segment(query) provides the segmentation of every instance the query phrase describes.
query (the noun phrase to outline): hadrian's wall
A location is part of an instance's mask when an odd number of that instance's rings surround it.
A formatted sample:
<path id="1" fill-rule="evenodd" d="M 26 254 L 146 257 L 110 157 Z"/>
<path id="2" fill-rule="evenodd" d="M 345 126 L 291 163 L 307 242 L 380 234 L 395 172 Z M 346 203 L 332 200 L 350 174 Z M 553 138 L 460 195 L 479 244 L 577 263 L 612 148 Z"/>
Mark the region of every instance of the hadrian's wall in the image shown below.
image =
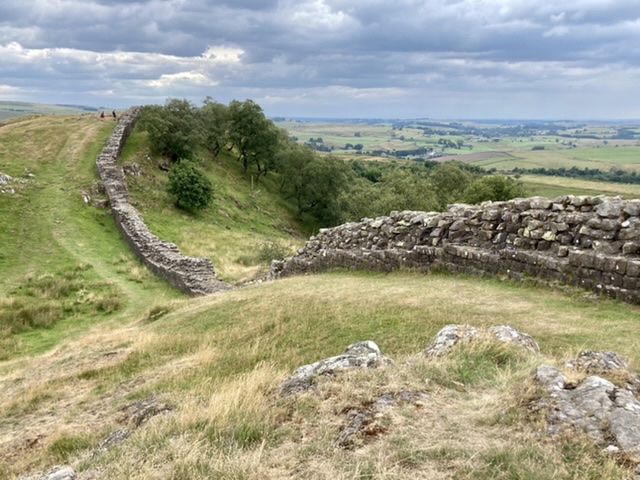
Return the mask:
<path id="1" fill-rule="evenodd" d="M 139 213 L 130 203 L 124 173 L 117 163 L 118 158 L 127 140 L 135 125 L 140 108 L 132 108 L 120 117 L 118 124 L 103 150 L 97 158 L 98 173 L 108 196 L 115 221 L 118 228 L 130 247 L 153 272 L 174 286 L 191 295 L 205 295 L 232 288 L 217 277 L 212 263 L 209 259 L 183 256 L 175 244 L 163 241 L 150 232 Z"/>
<path id="2" fill-rule="evenodd" d="M 604 293 L 628 302 L 640 303 L 640 200 L 599 197 L 563 196 L 552 200 L 539 197 L 484 204 L 480 206 L 454 205 L 445 213 L 392 212 L 390 216 L 350 223 L 323 230 L 309 241 L 294 257 L 284 262 L 273 262 L 271 278 L 338 268 L 389 271 L 403 267 L 427 271 L 437 268 L 480 275 L 507 276 L 516 279 L 535 277 L 551 283 L 569 284 Z"/>

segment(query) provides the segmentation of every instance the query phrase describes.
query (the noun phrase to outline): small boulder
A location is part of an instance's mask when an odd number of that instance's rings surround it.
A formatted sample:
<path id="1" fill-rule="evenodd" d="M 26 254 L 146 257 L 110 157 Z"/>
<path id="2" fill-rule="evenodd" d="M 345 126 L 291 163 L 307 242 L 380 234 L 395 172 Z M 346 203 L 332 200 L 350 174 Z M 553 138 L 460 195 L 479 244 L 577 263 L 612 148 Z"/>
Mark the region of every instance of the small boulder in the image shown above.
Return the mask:
<path id="1" fill-rule="evenodd" d="M 57 467 L 41 477 L 40 476 L 41 480 L 72 480 L 76 479 L 76 473 L 72 468 L 67 466 L 62 467 Z"/>
<path id="2" fill-rule="evenodd" d="M 574 368 L 579 371 L 591 374 L 600 374 L 609 372 L 629 369 L 629 365 L 625 358 L 615 352 L 605 351 L 597 352 L 589 350 L 581 351 L 576 360 L 568 362 L 567 365 L 570 368 Z"/>
<path id="3" fill-rule="evenodd" d="M 11 183 L 10 182 L 14 179 L 8 175 L 7 175 L 2 172 L 0 172 L 0 185 Z"/>
<path id="4" fill-rule="evenodd" d="M 77 477 L 74 469 L 68 466 L 57 466 L 44 473 L 41 471 L 26 475 L 23 475 L 18 478 L 21 480 L 75 480 Z"/>
<path id="5" fill-rule="evenodd" d="M 364 341 L 350 345 L 342 355 L 332 357 L 298 368 L 283 384 L 278 390 L 278 394 L 284 396 L 288 396 L 306 391 L 312 386 L 313 378 L 319 376 L 331 376 L 338 371 L 356 368 L 375 368 L 379 366 L 385 366 L 392 365 L 393 361 L 382 354 L 378 346 L 372 341 Z"/>
<path id="6" fill-rule="evenodd" d="M 479 338 L 486 339 L 494 339 L 500 342 L 516 345 L 535 354 L 539 353 L 540 349 L 536 341 L 530 336 L 510 326 L 505 325 L 486 328 L 478 328 L 467 325 L 455 325 L 451 324 L 444 327 L 431 341 L 421 355 L 428 357 L 435 357 L 443 355 L 450 352 L 457 343 L 468 343 Z"/>

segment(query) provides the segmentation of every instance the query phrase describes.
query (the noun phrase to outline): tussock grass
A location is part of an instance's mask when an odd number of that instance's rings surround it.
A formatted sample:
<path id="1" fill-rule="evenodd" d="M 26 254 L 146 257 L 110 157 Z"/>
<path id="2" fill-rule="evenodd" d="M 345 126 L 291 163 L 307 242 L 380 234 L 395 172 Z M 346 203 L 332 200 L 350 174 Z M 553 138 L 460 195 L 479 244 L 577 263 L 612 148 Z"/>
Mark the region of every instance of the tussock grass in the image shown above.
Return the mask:
<path id="1" fill-rule="evenodd" d="M 0 300 L 0 328 L 5 336 L 36 328 L 50 328 L 57 322 L 66 318 L 83 314 L 113 313 L 122 306 L 118 290 L 109 284 L 95 279 L 91 274 L 91 265 L 82 262 L 70 269 L 52 273 L 34 273 L 26 276 L 20 284 L 7 297 Z"/>
<path id="2" fill-rule="evenodd" d="M 542 362 L 560 366 L 584 348 L 619 351 L 636 366 L 640 360 L 634 339 L 639 307 L 507 282 L 441 275 L 333 273 L 252 286 L 206 298 L 159 303 L 120 327 L 101 326 L 46 355 L 12 361 L 1 370 L 0 383 L 6 395 L 0 401 L 0 424 L 5 434 L 0 437 L 0 469 L 9 478 L 62 460 L 78 467 L 86 478 L 229 478 L 268 479 L 435 478 L 597 478 L 628 479 L 628 471 L 577 435 L 548 440 L 539 434 L 544 422 L 543 412 L 530 411 L 529 402 L 541 392 L 529 379 L 531 371 Z M 319 378 L 314 391 L 283 400 L 273 396 L 273 391 L 297 366 L 341 353 L 349 343 L 367 339 L 376 340 L 384 353 L 397 360 L 394 368 L 346 372 L 331 379 Z M 541 343 L 542 355 L 529 355 L 511 347 L 478 342 L 455 348 L 451 355 L 437 359 L 415 358 L 443 324 L 466 323 L 478 326 L 510 324 L 532 335 Z M 121 409 L 134 401 L 154 397 L 175 409 L 153 417 L 121 444 L 91 460 L 91 452 L 115 430 L 123 427 Z M 354 410 L 372 412 L 366 428 L 346 448 L 336 442 Z M 402 392 L 420 392 L 420 400 L 372 410 L 377 399 L 386 394 L 397 397 Z M 12 455 L 24 434 L 41 435 L 38 446 L 16 460 Z M 81 433 L 88 425 L 93 433 L 86 437 Z M 49 420 L 45 426 L 39 423 L 45 414 Z"/>

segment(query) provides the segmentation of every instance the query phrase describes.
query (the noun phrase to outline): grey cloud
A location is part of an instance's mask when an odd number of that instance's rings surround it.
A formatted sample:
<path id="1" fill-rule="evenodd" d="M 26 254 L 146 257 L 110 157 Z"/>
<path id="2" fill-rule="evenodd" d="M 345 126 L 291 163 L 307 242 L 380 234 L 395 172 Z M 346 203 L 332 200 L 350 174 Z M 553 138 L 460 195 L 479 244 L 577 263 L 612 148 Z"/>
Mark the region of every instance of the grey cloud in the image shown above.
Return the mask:
<path id="1" fill-rule="evenodd" d="M 474 0 L 339 0 L 151 0 L 145 1 L 113 0 L 35 0 L 37 8 L 22 0 L 3 0 L 0 8 L 0 84 L 31 92 L 64 91 L 76 81 L 76 91 L 94 101 L 112 90 L 115 97 L 159 98 L 182 95 L 198 100 L 209 94 L 215 97 L 250 95 L 266 100 L 272 109 L 337 108 L 386 109 L 393 105 L 404 112 L 421 108 L 420 101 L 411 100 L 412 95 L 433 98 L 423 104 L 447 112 L 460 103 L 454 98 L 464 98 L 470 109 L 488 108 L 488 104 L 500 105 L 508 98 L 511 105 L 543 111 L 536 97 L 577 95 L 575 86 L 592 92 L 594 82 L 606 81 L 619 87 L 620 93 L 610 93 L 609 106 L 617 103 L 640 78 L 640 11 L 635 0 L 557 0 L 553 3 L 524 0 L 481 2 Z M 19 56 L 1 48 L 15 42 L 25 50 Z M 219 49 L 220 58 L 202 56 L 211 47 Z M 584 112 L 593 98 L 591 92 L 582 105 Z M 92 55 L 100 53 L 108 60 L 99 63 Z M 232 59 L 241 50 L 240 62 Z M 42 49 L 71 49 L 63 52 Z"/>

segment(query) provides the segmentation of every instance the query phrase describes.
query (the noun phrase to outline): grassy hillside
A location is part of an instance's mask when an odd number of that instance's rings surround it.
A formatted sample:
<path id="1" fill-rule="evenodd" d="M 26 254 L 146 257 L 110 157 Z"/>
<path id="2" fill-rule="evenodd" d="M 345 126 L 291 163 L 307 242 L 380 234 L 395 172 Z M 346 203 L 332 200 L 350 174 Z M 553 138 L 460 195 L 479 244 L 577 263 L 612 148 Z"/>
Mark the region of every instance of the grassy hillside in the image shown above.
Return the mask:
<path id="1" fill-rule="evenodd" d="M 164 478 L 274 478 L 348 479 L 357 478 L 459 478 L 474 479 L 629 478 L 627 472 L 576 435 L 548 440 L 538 435 L 539 420 L 525 408 L 533 387 L 527 379 L 535 366 L 542 363 L 561 365 L 585 348 L 619 351 L 638 367 L 637 307 L 505 282 L 439 275 L 426 276 L 411 274 L 377 275 L 336 273 L 252 286 L 208 298 L 167 302 L 119 326 L 98 325 L 88 335 L 71 340 L 50 354 L 4 363 L 0 369 L 4 394 L 0 402 L 3 436 L 0 443 L 0 471 L 6 477 L 63 463 L 75 465 L 82 478 L 141 479 Z M 434 362 L 419 361 L 408 367 L 403 361 L 421 351 L 438 329 L 451 322 L 480 325 L 511 324 L 532 334 L 541 344 L 543 356 L 528 358 L 512 353 L 496 365 L 492 351 L 472 351 Z M 318 391 L 290 399 L 277 399 L 271 393 L 297 366 L 342 352 L 348 344 L 367 338 L 377 342 L 384 353 L 397 360 L 397 368 L 340 375 L 335 381 L 319 379 Z M 351 448 L 340 447 L 335 441 L 348 421 L 347 411 L 386 393 L 416 391 L 426 395 L 421 405 L 390 408 L 377 419 L 376 428 Z M 131 410 L 146 402 L 163 411 L 135 430 L 130 438 L 102 455 L 91 455 L 116 429 L 132 428 Z"/>
<path id="2" fill-rule="evenodd" d="M 0 478 L 18 478 L 62 464 L 72 465 L 81 479 L 405 479 L 624 479 L 632 477 L 624 462 L 606 456 L 578 434 L 549 438 L 540 435 L 541 414 L 526 409 L 536 389 L 528 379 L 533 368 L 542 363 L 561 366 L 583 349 L 612 350 L 626 356 L 637 370 L 640 366 L 640 344 L 636 334 L 640 308 L 570 290 L 554 290 L 504 281 L 404 272 L 389 275 L 339 272 L 251 285 L 205 298 L 189 299 L 152 276 L 127 250 L 108 212 L 83 202 L 83 191 L 98 200 L 94 159 L 114 125 L 89 114 L 64 117 L 37 117 L 14 122 L 0 129 L 0 171 L 16 178 L 14 194 L 0 194 L 0 395 Z M 278 198 L 270 178 L 251 183 L 233 158 L 207 159 L 203 164 L 216 189 L 214 205 L 193 217 L 176 210 L 165 191 L 166 174 L 148 151 L 145 135 L 136 131 L 123 157 L 123 164 L 140 163 L 143 175 L 129 178 L 133 200 L 155 233 L 178 244 L 186 254 L 211 256 L 224 280 L 244 281 L 266 269 L 270 255 L 299 245 L 304 237 L 289 207 Z M 482 325 L 510 324 L 532 335 L 541 344 L 542 355 L 533 357 L 486 348 L 462 349 L 448 359 L 408 363 L 442 326 L 451 323 Z M 317 381 L 317 391 L 284 400 L 272 392 L 298 366 L 341 353 L 349 343 L 373 339 L 396 363 L 396 368 L 355 372 Z M 419 392 L 423 400 L 381 411 L 354 445 L 345 448 L 336 441 L 354 409 L 367 409 L 380 395 Z M 126 428 L 131 436 L 108 449 L 99 450 L 106 439 Z"/>
<path id="3" fill-rule="evenodd" d="M 151 275 L 133 256 L 117 231 L 108 210 L 93 207 L 83 201 L 83 194 L 91 192 L 96 181 L 95 158 L 113 129 L 113 122 L 101 121 L 93 115 L 32 117 L 14 121 L 0 129 L 0 171 L 15 178 L 11 185 L 15 193 L 0 193 L 0 277 L 0 358 L 6 358 L 18 353 L 23 355 L 49 348 L 65 338 L 84 332 L 98 321 L 120 321 L 162 299 L 177 298 L 181 295 Z M 91 194 L 94 198 L 101 198 L 99 194 Z"/>
<path id="4" fill-rule="evenodd" d="M 219 275 L 223 280 L 233 283 L 250 280 L 268 269 L 271 259 L 291 255 L 308 237 L 308 232 L 303 232 L 292 207 L 278 195 L 274 177 L 245 177 L 242 173 L 242 165 L 225 152 L 216 159 L 203 155 L 202 167 L 212 181 L 214 189 L 213 204 L 203 211 L 194 214 L 186 213 L 176 207 L 166 190 L 167 174 L 159 168 L 164 162 L 150 154 L 146 133 L 136 129 L 122 155 L 122 165 L 136 163 L 142 166 L 143 175 L 128 178 L 132 201 L 140 211 L 151 230 L 161 238 L 176 243 L 186 255 L 211 257 Z"/>

